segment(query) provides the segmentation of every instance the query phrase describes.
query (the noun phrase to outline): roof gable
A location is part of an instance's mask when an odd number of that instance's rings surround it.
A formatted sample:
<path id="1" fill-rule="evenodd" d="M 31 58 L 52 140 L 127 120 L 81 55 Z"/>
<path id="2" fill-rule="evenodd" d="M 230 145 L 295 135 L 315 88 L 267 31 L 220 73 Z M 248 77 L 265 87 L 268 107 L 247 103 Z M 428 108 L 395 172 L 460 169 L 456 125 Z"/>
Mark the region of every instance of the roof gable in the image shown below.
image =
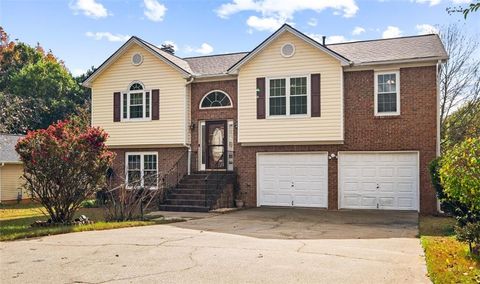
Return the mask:
<path id="1" fill-rule="evenodd" d="M 188 63 L 182 59 L 162 50 L 154 45 L 147 42 L 137 37 L 133 36 L 125 43 L 97 68 L 91 75 L 84 80 L 82 84 L 87 87 L 90 87 L 92 82 L 104 71 L 133 45 L 136 44 L 145 49 L 153 55 L 182 74 L 182 76 L 186 77 L 190 77 L 193 72 L 192 72 Z"/>
<path id="2" fill-rule="evenodd" d="M 241 59 L 235 64 L 226 71 L 229 73 L 236 73 L 240 67 L 250 60 L 272 42 L 285 32 L 289 32 L 308 43 L 336 59 L 340 61 L 341 65 L 346 66 L 350 64 L 350 62 L 348 59 L 316 41 L 287 24 L 285 24 L 281 27 L 269 37 L 265 40 L 259 45 Z"/>

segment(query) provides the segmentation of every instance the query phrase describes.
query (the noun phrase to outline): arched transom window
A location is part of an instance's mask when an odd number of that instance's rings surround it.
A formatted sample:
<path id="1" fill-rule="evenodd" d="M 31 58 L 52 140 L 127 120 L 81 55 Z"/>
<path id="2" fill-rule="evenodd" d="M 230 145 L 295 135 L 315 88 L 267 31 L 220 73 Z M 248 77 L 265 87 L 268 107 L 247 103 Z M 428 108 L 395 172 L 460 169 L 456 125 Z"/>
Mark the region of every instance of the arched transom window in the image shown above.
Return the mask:
<path id="1" fill-rule="evenodd" d="M 204 96 L 201 102 L 200 108 L 222 108 L 232 107 L 232 103 L 230 97 L 225 93 L 221 91 L 212 91 Z"/>
<path id="2" fill-rule="evenodd" d="M 151 107 L 151 98 L 150 92 L 145 90 L 144 86 L 139 82 L 133 82 L 129 87 L 127 92 L 123 94 L 122 105 L 122 110 L 123 114 L 122 116 L 123 120 L 129 120 L 150 119 Z"/>

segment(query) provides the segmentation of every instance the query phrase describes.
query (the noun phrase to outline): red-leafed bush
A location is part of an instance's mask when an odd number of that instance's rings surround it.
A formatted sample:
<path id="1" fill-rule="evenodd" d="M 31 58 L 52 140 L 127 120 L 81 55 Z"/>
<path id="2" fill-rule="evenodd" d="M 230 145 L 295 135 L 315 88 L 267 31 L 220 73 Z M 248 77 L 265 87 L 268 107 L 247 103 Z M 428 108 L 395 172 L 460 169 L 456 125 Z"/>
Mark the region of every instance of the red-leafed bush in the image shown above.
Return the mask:
<path id="1" fill-rule="evenodd" d="M 53 222 L 60 223 L 71 221 L 76 211 L 84 200 L 90 197 L 98 190 L 105 186 L 107 169 L 113 164 L 114 153 L 109 151 L 105 144 L 108 134 L 99 128 L 89 127 L 77 120 L 67 120 L 58 122 L 45 129 L 28 132 L 25 138 L 21 139 L 16 146 L 16 150 L 19 154 L 24 166 L 24 177 L 26 181 L 25 188 L 31 192 L 32 198 L 40 203 L 45 207 Z"/>

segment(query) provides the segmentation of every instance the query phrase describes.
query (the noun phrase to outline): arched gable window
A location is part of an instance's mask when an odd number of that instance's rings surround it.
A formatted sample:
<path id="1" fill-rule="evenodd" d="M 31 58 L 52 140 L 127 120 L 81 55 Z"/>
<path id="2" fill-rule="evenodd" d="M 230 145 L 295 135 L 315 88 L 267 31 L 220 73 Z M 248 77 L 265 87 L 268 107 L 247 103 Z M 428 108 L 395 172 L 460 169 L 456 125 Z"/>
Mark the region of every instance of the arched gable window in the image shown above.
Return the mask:
<path id="1" fill-rule="evenodd" d="M 123 120 L 139 120 L 150 119 L 151 107 L 151 95 L 149 91 L 146 91 L 142 83 L 138 81 L 134 81 L 129 87 L 127 92 L 123 94 L 122 104 L 123 116 Z"/>
<path id="2" fill-rule="evenodd" d="M 202 99 L 200 106 L 201 109 L 210 108 L 228 108 L 232 107 L 232 102 L 229 96 L 225 92 L 216 90 L 217 91 L 212 91 L 205 95 Z"/>

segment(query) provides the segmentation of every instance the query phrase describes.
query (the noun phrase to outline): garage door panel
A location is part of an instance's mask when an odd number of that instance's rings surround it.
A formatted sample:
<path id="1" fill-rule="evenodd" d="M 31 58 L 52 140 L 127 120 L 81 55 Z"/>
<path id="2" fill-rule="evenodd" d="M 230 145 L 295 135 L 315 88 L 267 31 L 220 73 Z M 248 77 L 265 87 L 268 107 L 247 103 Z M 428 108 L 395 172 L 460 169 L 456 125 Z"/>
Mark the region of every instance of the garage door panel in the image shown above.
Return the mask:
<path id="1" fill-rule="evenodd" d="M 388 167 L 382 167 L 378 168 L 378 177 L 391 177 L 395 176 L 395 168 L 390 166 L 386 166 Z"/>
<path id="2" fill-rule="evenodd" d="M 370 167 L 371 168 L 366 167 L 368 168 L 361 168 L 361 175 L 358 176 L 365 177 L 375 177 L 376 175 L 376 168 Z"/>
<path id="3" fill-rule="evenodd" d="M 328 177 L 328 159 L 326 153 L 318 153 L 300 152 L 298 153 L 277 153 L 259 154 L 257 162 L 258 176 L 258 205 L 287 206 L 316 207 L 327 207 Z"/>
<path id="4" fill-rule="evenodd" d="M 389 153 L 381 152 L 350 153 L 339 153 L 339 182 L 340 208 L 361 208 L 370 209 L 374 208 L 385 209 L 418 210 L 418 154 L 413 152 L 393 152 Z"/>
<path id="5" fill-rule="evenodd" d="M 398 170 L 398 177 L 407 177 L 409 178 L 414 177 L 416 168 L 412 167 L 399 167 Z"/>
<path id="6" fill-rule="evenodd" d="M 410 194 L 415 192 L 416 188 L 415 184 L 412 182 L 399 182 L 397 186 L 398 191 L 401 195 L 403 193 L 407 194 Z"/>

